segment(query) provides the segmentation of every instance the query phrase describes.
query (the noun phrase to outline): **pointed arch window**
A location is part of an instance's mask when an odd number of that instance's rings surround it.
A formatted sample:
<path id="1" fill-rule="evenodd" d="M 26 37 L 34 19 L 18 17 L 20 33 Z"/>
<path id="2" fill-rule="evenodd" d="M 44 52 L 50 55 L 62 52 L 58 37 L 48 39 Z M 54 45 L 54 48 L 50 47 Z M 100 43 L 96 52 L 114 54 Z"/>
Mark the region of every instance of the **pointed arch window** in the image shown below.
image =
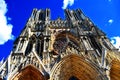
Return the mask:
<path id="1" fill-rule="evenodd" d="M 32 50 L 33 46 L 33 43 L 30 41 L 28 44 L 27 49 L 26 47 L 25 55 L 29 54 Z"/>

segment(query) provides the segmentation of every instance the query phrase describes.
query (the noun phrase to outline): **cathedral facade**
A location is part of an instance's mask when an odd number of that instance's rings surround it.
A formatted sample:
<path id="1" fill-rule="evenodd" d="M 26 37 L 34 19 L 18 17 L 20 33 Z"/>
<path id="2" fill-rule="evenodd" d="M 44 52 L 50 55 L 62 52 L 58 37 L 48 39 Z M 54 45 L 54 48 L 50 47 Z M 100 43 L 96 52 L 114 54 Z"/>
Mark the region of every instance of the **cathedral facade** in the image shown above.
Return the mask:
<path id="1" fill-rule="evenodd" d="M 12 49 L 10 54 L 6 60 L 0 64 L 0 80 L 120 80 L 120 54 L 116 48 L 112 45 L 110 41 L 107 37 L 105 33 L 100 30 L 88 17 L 84 15 L 82 11 L 80 9 L 72 10 L 66 9 L 65 12 L 65 18 L 64 20 L 60 18 L 53 20 L 50 19 L 50 9 L 40 10 L 34 9 L 32 13 L 20 35 L 14 42 L 13 49 Z"/>

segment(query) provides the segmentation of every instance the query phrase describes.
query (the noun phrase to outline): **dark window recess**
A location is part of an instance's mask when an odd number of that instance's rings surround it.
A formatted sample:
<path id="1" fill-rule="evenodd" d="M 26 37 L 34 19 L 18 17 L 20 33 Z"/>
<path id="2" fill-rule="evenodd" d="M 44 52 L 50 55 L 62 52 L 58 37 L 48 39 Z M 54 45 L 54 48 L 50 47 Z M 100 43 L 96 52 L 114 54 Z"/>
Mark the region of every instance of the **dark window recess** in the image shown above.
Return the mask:
<path id="1" fill-rule="evenodd" d="M 100 52 L 98 53 L 102 53 L 102 46 L 97 42 L 96 41 L 94 38 L 95 37 L 90 37 L 92 45 L 91 43 L 91 45 L 96 49 Z"/>
<path id="2" fill-rule="evenodd" d="M 77 10 L 77 15 L 80 21 L 81 19 L 82 21 L 81 15 L 80 17 L 81 13 L 78 11 Z"/>
<path id="3" fill-rule="evenodd" d="M 33 46 L 32 42 L 29 42 L 25 52 L 25 55 L 28 55 L 32 50 Z"/>
<path id="4" fill-rule="evenodd" d="M 70 19 L 68 11 L 64 11 L 66 12 L 66 16 L 67 20 L 71 20 Z"/>
<path id="5" fill-rule="evenodd" d="M 47 17 L 49 17 L 49 11 L 47 9 L 46 16 Z"/>
<path id="6" fill-rule="evenodd" d="M 36 50 L 38 55 L 39 55 L 42 60 L 43 56 L 43 54 L 42 56 L 44 45 L 44 41 L 39 41 L 36 46 Z"/>
<path id="7" fill-rule="evenodd" d="M 42 56 L 44 45 L 44 41 L 41 41 L 41 45 L 40 49 L 41 49 L 40 53 L 40 57 L 43 58 L 43 54 Z"/>
<path id="8" fill-rule="evenodd" d="M 76 20 L 78 20 L 78 18 L 75 12 L 73 14 Z"/>
<path id="9" fill-rule="evenodd" d="M 36 46 L 36 51 L 39 56 L 40 53 L 40 42 L 38 42 Z"/>
<path id="10" fill-rule="evenodd" d="M 45 16 L 44 13 L 40 13 L 39 16 L 39 20 L 45 20 Z"/>
<path id="11" fill-rule="evenodd" d="M 37 54 L 39 55 L 42 60 L 43 56 L 43 54 L 42 56 L 44 46 L 44 42 L 45 41 L 41 40 L 37 43 L 36 48 Z"/>
<path id="12" fill-rule="evenodd" d="M 41 12 L 39 15 L 39 20 L 42 20 L 43 14 Z"/>

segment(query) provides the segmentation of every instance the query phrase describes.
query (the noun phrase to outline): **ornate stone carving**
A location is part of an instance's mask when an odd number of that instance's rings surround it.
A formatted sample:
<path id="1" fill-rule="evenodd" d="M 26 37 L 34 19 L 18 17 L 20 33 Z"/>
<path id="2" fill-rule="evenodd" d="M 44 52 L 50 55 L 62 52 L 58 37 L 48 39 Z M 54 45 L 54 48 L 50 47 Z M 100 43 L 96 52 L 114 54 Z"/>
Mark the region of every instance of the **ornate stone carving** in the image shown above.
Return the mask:
<path id="1" fill-rule="evenodd" d="M 111 44 L 109 40 L 103 32 L 97 28 L 88 17 L 84 15 L 82 11 L 80 9 L 74 10 L 65 9 L 65 18 L 64 20 L 60 18 L 53 20 L 50 19 L 50 10 L 48 9 L 44 10 L 40 10 L 34 9 L 31 16 L 28 21 L 25 27 L 20 35 L 16 40 L 14 43 L 14 47 L 9 56 L 5 61 L 1 61 L 0 66 L 0 80 L 2 79 L 13 80 L 73 80 L 71 79 L 80 80 L 120 80 L 119 71 L 120 73 L 119 67 L 120 69 L 119 61 L 120 63 L 120 54 L 116 48 Z"/>

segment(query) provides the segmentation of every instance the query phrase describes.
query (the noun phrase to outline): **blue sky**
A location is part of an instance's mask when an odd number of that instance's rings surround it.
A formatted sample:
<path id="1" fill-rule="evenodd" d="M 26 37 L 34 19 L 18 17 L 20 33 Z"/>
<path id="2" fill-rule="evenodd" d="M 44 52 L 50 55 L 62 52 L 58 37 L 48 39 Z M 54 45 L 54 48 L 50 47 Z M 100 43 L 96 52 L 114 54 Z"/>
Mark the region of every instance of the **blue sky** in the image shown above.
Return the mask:
<path id="1" fill-rule="evenodd" d="M 51 19 L 55 19 L 58 17 L 60 17 L 64 19 L 64 10 L 65 8 L 74 9 L 80 8 L 84 13 L 87 16 L 93 21 L 95 25 L 97 25 L 100 29 L 106 33 L 109 39 L 111 39 L 111 42 L 118 48 L 120 48 L 120 18 L 119 13 L 120 15 L 120 10 L 119 3 L 120 5 L 120 0 L 13 0 L 0 0 L 0 60 L 4 57 L 5 59 L 9 55 L 12 49 L 14 40 L 18 37 L 21 31 L 24 27 L 27 21 L 30 16 L 33 9 L 34 8 L 42 9 L 49 8 L 51 9 Z"/>

